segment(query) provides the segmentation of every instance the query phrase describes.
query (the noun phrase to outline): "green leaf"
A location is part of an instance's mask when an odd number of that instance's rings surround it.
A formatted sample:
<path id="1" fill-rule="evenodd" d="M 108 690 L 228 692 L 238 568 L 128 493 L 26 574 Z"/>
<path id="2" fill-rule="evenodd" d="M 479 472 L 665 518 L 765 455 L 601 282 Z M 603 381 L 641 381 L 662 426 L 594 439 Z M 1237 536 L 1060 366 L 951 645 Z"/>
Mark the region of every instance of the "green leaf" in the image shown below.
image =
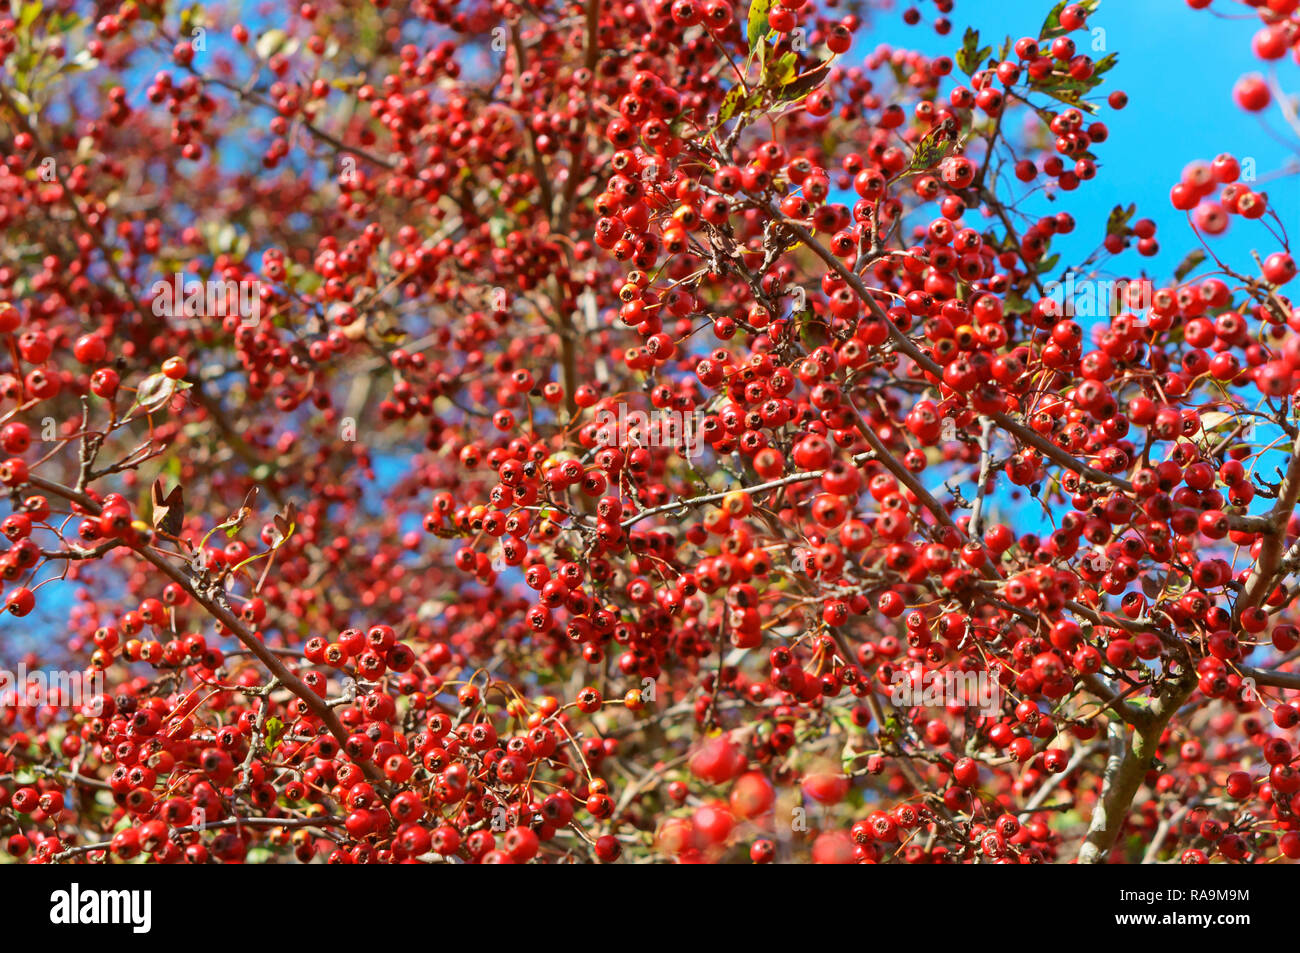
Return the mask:
<path id="1" fill-rule="evenodd" d="M 1043 23 L 1039 33 L 1039 40 L 1051 39 L 1063 33 L 1060 24 L 1060 14 L 1071 0 L 1060 0 L 1049 12 Z"/>
<path id="2" fill-rule="evenodd" d="M 964 34 L 962 47 L 956 54 L 957 65 L 968 75 L 974 72 L 975 66 L 973 62 L 975 54 L 978 49 L 979 37 L 979 32 L 972 27 L 968 27 Z"/>
<path id="3" fill-rule="evenodd" d="M 1013 291 L 1009 291 L 1006 296 L 1003 303 L 1003 309 L 1005 313 L 1012 314 L 1021 314 L 1029 312 L 1033 306 L 1021 296 Z"/>
<path id="4" fill-rule="evenodd" d="M 22 4 L 18 19 L 18 31 L 26 31 L 39 16 L 43 9 L 43 4 L 38 0 L 29 0 Z"/>
<path id="5" fill-rule="evenodd" d="M 1116 52 L 1112 52 L 1102 58 L 1094 63 L 1094 67 L 1093 78 L 1100 77 L 1111 69 L 1117 64 L 1118 56 Z"/>
<path id="6" fill-rule="evenodd" d="M 818 86 L 824 81 L 830 70 L 829 63 L 802 75 L 783 85 L 776 92 L 776 99 L 780 102 L 787 102 L 801 99 Z"/>
<path id="7" fill-rule="evenodd" d="M 963 39 L 963 45 L 956 55 L 957 64 L 967 76 L 972 76 L 992 53 L 991 47 L 979 48 L 979 31 L 968 27 Z"/>
<path id="8" fill-rule="evenodd" d="M 1235 414 L 1221 411 L 1204 412 L 1200 416 L 1200 422 L 1202 430 L 1207 433 L 1211 432 L 1222 426 L 1226 423 L 1232 423 L 1237 419 Z"/>
<path id="9" fill-rule="evenodd" d="M 1174 271 L 1174 278 L 1176 282 L 1179 282 L 1199 266 L 1206 258 L 1206 253 L 1200 249 L 1193 249 L 1184 258 Z"/>
<path id="10" fill-rule="evenodd" d="M 851 740 L 845 742 L 841 752 L 841 771 L 847 775 L 852 775 L 854 768 L 854 763 L 857 756 L 853 749 L 853 745 Z"/>
<path id="11" fill-rule="evenodd" d="M 1058 263 L 1061 256 L 1057 253 L 1039 262 L 1036 269 L 1039 274 L 1044 274 L 1054 269 Z"/>
<path id="12" fill-rule="evenodd" d="M 747 16 L 747 37 L 751 55 L 762 41 L 769 29 L 769 21 L 768 16 L 771 6 L 771 0 L 751 0 Z"/>
<path id="13" fill-rule="evenodd" d="M 762 82 L 764 86 L 779 86 L 789 82 L 797 76 L 797 65 L 798 57 L 797 53 L 791 51 L 784 54 L 775 63 L 766 63 L 763 71 Z"/>
<path id="14" fill-rule="evenodd" d="M 258 57 L 264 60 L 279 52 L 286 42 L 287 36 L 284 30 L 273 28 L 262 34 L 256 42 L 255 49 Z"/>
<path id="15" fill-rule="evenodd" d="M 17 109 L 26 116 L 32 115 L 33 111 L 32 103 L 28 96 L 16 88 L 10 90 L 10 95 Z M 26 81 L 21 74 L 17 81 L 22 85 L 26 85 Z"/>
<path id="16" fill-rule="evenodd" d="M 1081 81 L 1069 79 L 1062 79 L 1050 88 L 1042 88 L 1044 93 L 1061 102 L 1087 113 L 1094 115 L 1099 111 L 1096 105 L 1083 99 L 1083 95 L 1091 90 L 1095 84 L 1088 81 Z"/>
<path id="17" fill-rule="evenodd" d="M 66 73 L 86 71 L 92 69 L 97 66 L 99 61 L 91 55 L 88 50 L 83 49 L 76 54 L 73 58 L 63 63 L 59 68 L 58 73 Z"/>
<path id="18" fill-rule="evenodd" d="M 61 34 L 66 33 L 85 22 L 84 18 L 70 12 L 53 11 L 47 19 L 45 32 L 49 35 Z"/>
<path id="19" fill-rule="evenodd" d="M 825 338 L 822 323 L 815 320 L 813 311 L 809 309 L 791 314 L 791 319 L 799 329 L 800 338 L 811 350 L 824 343 Z"/>
<path id="20" fill-rule="evenodd" d="M 929 169 L 939 162 L 948 152 L 952 138 L 951 132 L 946 125 L 941 123 L 929 131 L 918 144 L 909 163 L 908 170 L 915 171 Z"/>
<path id="21" fill-rule="evenodd" d="M 287 726 L 278 717 L 272 716 L 267 719 L 266 726 L 266 736 L 265 747 L 269 755 L 273 754 L 287 728 Z"/>
<path id="22" fill-rule="evenodd" d="M 1128 224 L 1135 214 L 1137 209 L 1136 204 L 1130 204 L 1126 209 L 1120 205 L 1115 206 L 1108 217 L 1106 228 L 1107 235 L 1118 235 L 1122 237 L 1126 236 L 1128 229 Z"/>
<path id="23" fill-rule="evenodd" d="M 366 78 L 364 74 L 359 73 L 355 75 L 334 78 L 329 81 L 330 85 L 334 88 L 342 90 L 350 90 L 360 86 L 365 85 Z"/>
<path id="24" fill-rule="evenodd" d="M 1060 23 L 1060 15 L 1066 6 L 1073 2 L 1083 9 L 1085 16 L 1090 15 L 1100 6 L 1100 0 L 1060 0 L 1047 15 L 1039 34 L 1040 41 L 1055 38 L 1066 34 Z"/>
<path id="25" fill-rule="evenodd" d="M 729 120 L 739 113 L 758 104 L 760 97 L 760 93 L 747 91 L 743 86 L 737 85 L 728 91 L 719 109 L 716 128 Z"/>

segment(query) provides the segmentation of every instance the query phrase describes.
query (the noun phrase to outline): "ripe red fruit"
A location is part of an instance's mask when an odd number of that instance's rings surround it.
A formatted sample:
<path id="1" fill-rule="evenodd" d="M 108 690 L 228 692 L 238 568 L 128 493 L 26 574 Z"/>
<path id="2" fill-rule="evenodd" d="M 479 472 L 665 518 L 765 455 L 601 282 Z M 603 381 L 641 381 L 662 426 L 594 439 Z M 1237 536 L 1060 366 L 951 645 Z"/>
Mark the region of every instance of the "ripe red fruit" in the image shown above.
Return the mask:
<path id="1" fill-rule="evenodd" d="M 25 484 L 28 480 L 29 474 L 26 462 L 19 457 L 11 457 L 0 463 L 0 483 L 10 487 L 15 487 Z"/>
<path id="2" fill-rule="evenodd" d="M 176 380 L 182 379 L 187 373 L 186 363 L 182 358 L 176 357 L 172 357 L 163 363 L 162 370 L 165 376 L 171 379 Z"/>
<path id="3" fill-rule="evenodd" d="M 735 826 L 735 818 L 726 808 L 715 804 L 703 804 L 692 813 L 691 822 L 696 835 L 697 846 L 703 848 L 725 844 Z"/>
<path id="4" fill-rule="evenodd" d="M 596 842 L 595 848 L 598 859 L 607 863 L 612 862 L 620 856 L 622 851 L 622 846 L 613 835 L 602 835 Z"/>
<path id="5" fill-rule="evenodd" d="M 1290 859 L 1295 859 L 1300 858 L 1300 833 L 1292 831 L 1282 835 L 1278 842 L 1279 849 L 1284 856 Z"/>
<path id="6" fill-rule="evenodd" d="M 107 348 L 103 338 L 97 334 L 88 334 L 78 338 L 73 347 L 74 357 L 83 364 L 94 364 L 103 361 L 107 353 Z"/>
<path id="7" fill-rule="evenodd" d="M 770 812 L 775 801 L 775 789 L 766 776 L 759 772 L 747 772 L 736 779 L 729 796 L 730 807 L 736 817 L 747 820 L 762 816 Z"/>
<path id="8" fill-rule="evenodd" d="M 25 423 L 18 422 L 12 422 L 0 429 L 0 445 L 6 453 L 20 454 L 26 451 L 31 445 L 31 437 L 30 430 Z"/>
<path id="9" fill-rule="evenodd" d="M 119 375 L 110 368 L 100 368 L 91 376 L 90 389 L 96 396 L 106 399 L 114 398 L 119 386 Z"/>
<path id="10" fill-rule="evenodd" d="M 1233 96 L 1238 106 L 1247 111 L 1256 112 L 1263 110 L 1270 104 L 1272 97 L 1266 81 L 1262 75 L 1255 73 L 1242 76 L 1237 82 L 1233 90 Z"/>
<path id="11" fill-rule="evenodd" d="M 30 589 L 20 587 L 11 591 L 6 598 L 5 605 L 5 610 L 16 616 L 25 616 L 31 612 L 35 605 L 35 595 Z"/>
<path id="12" fill-rule="evenodd" d="M 970 758 L 961 758 L 953 765 L 953 778 L 956 783 L 964 787 L 973 787 L 978 784 L 979 776 L 979 770 L 977 762 Z"/>
<path id="13" fill-rule="evenodd" d="M 1296 275 L 1296 264 L 1289 254 L 1282 252 L 1274 252 L 1265 259 L 1263 265 L 1263 274 L 1266 280 L 1277 285 L 1284 284 Z"/>
<path id="14" fill-rule="evenodd" d="M 1255 34 L 1252 41 L 1252 48 L 1256 56 L 1265 60 L 1274 60 L 1285 56 L 1290 43 L 1287 33 L 1279 26 L 1261 28 Z"/>
<path id="15" fill-rule="evenodd" d="M 722 784 L 734 778 L 744 768 L 745 760 L 739 748 L 723 736 L 711 740 L 699 748 L 689 761 L 692 774 L 713 784 Z"/>
<path id="16" fill-rule="evenodd" d="M 849 864 L 854 862 L 854 851 L 852 841 L 846 833 L 841 831 L 830 831 L 818 835 L 812 847 L 812 862 L 816 864 Z"/>
<path id="17" fill-rule="evenodd" d="M 817 772 L 806 776 L 802 785 L 803 792 L 810 798 L 822 804 L 835 804 L 842 800 L 847 794 L 851 785 L 849 778 L 842 775 L 829 772 Z"/>

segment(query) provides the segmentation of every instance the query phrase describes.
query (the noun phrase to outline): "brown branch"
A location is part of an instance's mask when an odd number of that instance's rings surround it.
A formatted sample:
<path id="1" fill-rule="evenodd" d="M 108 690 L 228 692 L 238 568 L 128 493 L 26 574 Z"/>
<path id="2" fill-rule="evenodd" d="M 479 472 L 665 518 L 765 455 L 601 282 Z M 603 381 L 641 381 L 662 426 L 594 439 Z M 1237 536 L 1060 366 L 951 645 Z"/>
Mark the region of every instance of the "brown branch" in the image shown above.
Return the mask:
<path id="1" fill-rule="evenodd" d="M 1233 623 L 1237 622 L 1246 610 L 1258 606 L 1273 589 L 1282 564 L 1287 527 L 1300 497 L 1300 440 L 1295 446 L 1286 472 L 1279 488 L 1276 502 L 1264 519 L 1269 525 L 1263 536 L 1263 541 L 1256 565 L 1245 582 L 1245 586 L 1233 609 Z"/>
<path id="2" fill-rule="evenodd" d="M 740 487 L 707 494 L 643 510 L 622 522 L 621 527 L 625 530 L 644 519 L 667 513 L 672 513 L 688 508 L 720 501 L 735 492 L 753 494 L 797 483 L 819 479 L 826 473 L 825 469 L 814 471 L 803 471 L 770 481 L 746 487 Z M 856 454 L 852 462 L 860 464 L 878 456 L 876 451 Z"/>
<path id="3" fill-rule="evenodd" d="M 1130 744 L 1125 725 L 1117 720 L 1107 726 L 1111 747 L 1099 803 L 1095 806 L 1087 833 L 1078 853 L 1078 864 L 1095 864 L 1103 862 L 1117 839 L 1134 797 L 1152 766 L 1157 744 L 1168 722 L 1196 688 L 1196 678 L 1185 672 L 1175 680 L 1169 681 L 1153 700 L 1146 723 L 1136 728 Z"/>
<path id="4" fill-rule="evenodd" d="M 141 557 L 182 587 L 212 616 L 223 624 L 267 669 L 277 679 L 305 704 L 342 746 L 346 744 L 348 733 L 330 706 L 284 664 L 278 657 L 227 608 L 197 589 L 189 577 L 143 543 L 127 544 Z M 99 515 L 102 507 L 87 495 L 43 478 L 30 476 L 29 485 L 76 503 L 92 515 Z M 383 776 L 369 761 L 360 765 L 373 780 Z"/>
<path id="5" fill-rule="evenodd" d="M 1293 690 L 1300 690 L 1300 673 L 1284 672 L 1273 669 L 1262 669 L 1244 666 L 1236 666 L 1243 678 L 1252 678 L 1257 685 L 1261 685 Z"/>

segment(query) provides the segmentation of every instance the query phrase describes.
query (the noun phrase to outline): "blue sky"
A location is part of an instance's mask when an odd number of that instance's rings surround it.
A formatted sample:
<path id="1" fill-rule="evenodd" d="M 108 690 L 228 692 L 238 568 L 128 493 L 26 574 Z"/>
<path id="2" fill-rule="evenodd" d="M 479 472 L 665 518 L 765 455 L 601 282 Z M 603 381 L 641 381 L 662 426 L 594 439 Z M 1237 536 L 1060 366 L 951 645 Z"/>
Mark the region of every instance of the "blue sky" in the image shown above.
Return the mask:
<path id="1" fill-rule="evenodd" d="M 1158 225 L 1159 255 L 1146 260 L 1130 249 L 1118 264 L 1166 278 L 1196 242 L 1185 216 L 1170 206 L 1167 193 L 1189 161 L 1211 159 L 1222 151 L 1255 158 L 1260 180 L 1294 160 L 1297 144 L 1275 104 L 1258 116 L 1245 113 L 1232 101 L 1232 86 L 1243 72 L 1267 72 L 1249 49 L 1258 19 L 1229 18 L 1191 9 L 1179 0 L 1104 0 L 1087 25 L 1104 29 L 1105 53 L 1118 52 L 1118 60 L 1099 92 L 1122 89 L 1129 94 L 1129 105 L 1119 112 L 1104 106 L 1097 118 L 1110 126 L 1110 140 L 1095 147 L 1099 176 L 1056 202 L 1025 206 L 1026 211 L 1070 210 L 1079 223 L 1073 235 L 1053 241 L 1064 262 L 1082 259 L 1103 238 L 1106 217 L 1116 204 L 1138 203 L 1137 218 L 1150 217 Z M 951 34 L 939 37 L 925 21 L 914 27 L 904 25 L 899 12 L 878 15 L 871 31 L 859 35 L 857 53 L 864 56 L 880 41 L 934 55 L 952 55 L 968 25 L 980 30 L 982 45 L 998 46 L 1004 37 L 1037 36 L 1051 0 L 956 0 Z M 1252 247 L 1271 252 L 1273 240 L 1261 224 L 1235 219 L 1225 234 L 1209 240 L 1214 251 L 1230 263 L 1248 267 Z M 1265 193 L 1290 231 L 1300 222 L 1300 181 L 1293 175 L 1255 185 Z M 1300 69 L 1290 58 L 1277 61 L 1282 89 L 1297 90 Z M 1074 33 L 1080 51 L 1097 58 L 1087 33 Z"/>
<path id="2" fill-rule="evenodd" d="M 1096 118 L 1109 125 L 1109 140 L 1092 147 L 1100 169 L 1096 178 L 1050 202 L 1039 192 L 1018 205 L 1019 210 L 1033 216 L 1068 210 L 1078 222 L 1072 235 L 1054 237 L 1052 251 L 1062 253 L 1059 268 L 1044 278 L 1060 278 L 1059 270 L 1086 258 L 1104 238 L 1106 219 L 1115 206 L 1137 203 L 1135 218 L 1149 218 L 1157 223 L 1158 255 L 1145 259 L 1133 247 L 1102 265 L 1106 274 L 1135 276 L 1144 272 L 1160 283 L 1168 281 L 1189 250 L 1201 247 L 1184 213 L 1173 209 L 1167 196 L 1188 163 L 1229 152 L 1241 159 L 1254 158 L 1257 178 L 1251 187 L 1266 194 L 1288 233 L 1300 224 L 1300 179 L 1285 170 L 1300 148 L 1275 103 L 1260 114 L 1245 114 L 1232 100 L 1232 87 L 1243 73 L 1269 71 L 1251 52 L 1250 41 L 1260 22 L 1255 17 L 1227 16 L 1192 10 L 1177 0 L 1104 0 L 1088 22 L 1088 30 L 1071 33 L 1079 49 L 1096 59 L 1114 51 L 1119 60 L 1091 99 L 1101 99 L 1117 88 L 1129 94 L 1128 106 L 1118 112 L 1103 104 Z M 865 57 L 880 42 L 933 55 L 953 55 L 968 26 L 980 31 L 980 45 L 998 48 L 1005 37 L 1038 36 L 1051 0 L 957 0 L 951 33 L 939 37 L 925 20 L 913 28 L 902 23 L 901 10 L 877 16 L 870 30 L 859 36 L 854 54 Z M 1264 224 L 1234 217 L 1225 234 L 1205 237 L 1213 253 L 1240 272 L 1255 273 L 1252 250 L 1264 257 L 1278 246 Z M 1018 532 L 1043 531 L 1051 527 L 1038 504 L 1013 503 L 1001 492 L 994 494 L 994 513 L 1013 518 Z M 1277 77 L 1283 90 L 1300 88 L 1300 68 L 1289 58 L 1276 62 Z M 1003 196 L 1020 195 L 1025 187 L 1014 180 L 1004 187 Z M 1267 475 L 1282 456 L 1274 452 L 1260 469 Z M 1258 428 L 1255 439 L 1267 442 L 1278 434 Z M 1211 261 L 1194 270 L 1193 276 L 1209 274 Z M 1259 496 L 1255 510 L 1268 502 Z"/>

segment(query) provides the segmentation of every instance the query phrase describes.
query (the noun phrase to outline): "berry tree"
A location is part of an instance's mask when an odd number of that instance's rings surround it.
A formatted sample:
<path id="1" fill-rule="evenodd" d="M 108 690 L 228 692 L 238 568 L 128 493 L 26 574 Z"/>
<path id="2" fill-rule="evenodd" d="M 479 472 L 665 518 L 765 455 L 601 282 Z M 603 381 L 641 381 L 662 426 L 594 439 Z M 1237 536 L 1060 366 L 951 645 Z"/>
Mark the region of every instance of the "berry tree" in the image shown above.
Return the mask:
<path id="1" fill-rule="evenodd" d="M 1086 42 L 1098 0 L 1050 5 L 1023 36 L 955 35 L 951 0 L 925 0 L 900 16 L 951 40 L 947 57 L 875 45 L 872 26 L 899 12 L 868 0 L 325 0 L 254 4 L 0 0 L 0 479 L 7 490 L 0 661 L 42 677 L 8 679 L 0 704 L 0 848 L 15 862 L 891 862 L 1267 862 L 1300 856 L 1298 648 L 1300 311 L 1286 294 L 1296 270 L 1281 218 L 1233 154 L 1190 164 L 1178 183 L 1096 218 L 1085 200 L 1110 148 L 1107 115 L 1127 104 Z M 1137 203 L 1185 209 L 1192 239 L 1249 229 L 1255 254 L 1230 262 L 1196 239 L 1173 274 L 1148 277 L 1157 231 Z M 1265 62 L 1300 54 L 1297 0 L 1225 4 L 1260 21 L 1253 52 Z M 1295 113 L 1262 73 L 1224 92 L 1243 110 Z M 1057 250 L 1087 228 L 1094 251 L 1067 262 Z"/>

